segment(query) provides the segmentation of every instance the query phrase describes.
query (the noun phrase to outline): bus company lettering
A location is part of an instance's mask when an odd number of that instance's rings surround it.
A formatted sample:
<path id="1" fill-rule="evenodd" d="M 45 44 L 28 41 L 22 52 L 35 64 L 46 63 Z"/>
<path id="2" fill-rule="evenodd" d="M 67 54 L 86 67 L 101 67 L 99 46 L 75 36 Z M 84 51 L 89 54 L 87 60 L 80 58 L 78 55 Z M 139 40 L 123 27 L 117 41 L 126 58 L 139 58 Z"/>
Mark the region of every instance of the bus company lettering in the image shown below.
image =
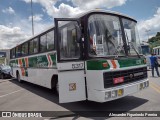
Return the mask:
<path id="1" fill-rule="evenodd" d="M 47 62 L 43 62 L 41 63 L 37 63 L 37 67 L 48 67 L 48 63 Z"/>
<path id="2" fill-rule="evenodd" d="M 48 62 L 45 60 L 44 62 L 43 57 L 45 56 L 38 56 L 37 59 L 37 67 L 48 67 Z"/>
<path id="3" fill-rule="evenodd" d="M 80 69 L 84 68 L 84 64 L 83 63 L 79 63 L 77 64 L 72 64 L 72 69 Z"/>

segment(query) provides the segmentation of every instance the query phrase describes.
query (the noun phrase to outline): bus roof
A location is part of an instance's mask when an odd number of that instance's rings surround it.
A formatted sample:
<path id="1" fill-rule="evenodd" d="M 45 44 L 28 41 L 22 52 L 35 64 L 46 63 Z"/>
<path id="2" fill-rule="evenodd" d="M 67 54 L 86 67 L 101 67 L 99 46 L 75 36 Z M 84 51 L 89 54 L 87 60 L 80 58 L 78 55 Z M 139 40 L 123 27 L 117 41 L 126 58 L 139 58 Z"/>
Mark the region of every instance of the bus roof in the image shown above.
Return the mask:
<path id="1" fill-rule="evenodd" d="M 126 17 L 135 21 L 137 21 L 135 19 L 127 15 L 114 11 L 107 10 L 101 9 L 92 9 L 94 10 L 89 10 L 81 13 L 75 16 L 74 16 L 70 18 L 75 18 L 75 17 L 79 18 L 91 13 L 107 13 L 121 16 Z"/>
<path id="2" fill-rule="evenodd" d="M 70 17 L 67 18 L 80 18 L 88 14 L 95 13 L 106 13 L 107 15 L 107 13 L 115 15 L 117 15 L 131 19 L 136 22 L 138 22 L 133 18 L 131 17 L 121 13 L 114 11 L 107 10 L 101 9 L 92 9 L 94 10 L 89 10 L 81 13 L 77 15 Z M 17 46 L 22 44 L 28 41 L 29 40 L 30 40 L 44 33 L 45 32 L 50 30 L 54 28 L 56 26 L 54 25 L 51 26 L 39 33 L 35 34 L 35 35 L 30 37 L 26 40 L 15 46 L 11 48 L 11 49 L 16 47 Z"/>
<path id="3" fill-rule="evenodd" d="M 157 49 L 160 48 L 160 46 L 156 46 L 158 47 L 154 47 L 153 49 Z"/>

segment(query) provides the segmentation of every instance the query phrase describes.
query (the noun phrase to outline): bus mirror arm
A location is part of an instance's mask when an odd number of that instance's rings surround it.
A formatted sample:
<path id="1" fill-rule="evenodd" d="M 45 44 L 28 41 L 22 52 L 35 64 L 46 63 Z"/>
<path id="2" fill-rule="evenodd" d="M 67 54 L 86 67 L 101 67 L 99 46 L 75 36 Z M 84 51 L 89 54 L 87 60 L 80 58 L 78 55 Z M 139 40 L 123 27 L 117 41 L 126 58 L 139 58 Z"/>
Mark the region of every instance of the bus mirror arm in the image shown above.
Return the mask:
<path id="1" fill-rule="evenodd" d="M 82 38 L 81 27 L 77 25 L 76 24 L 77 37 L 76 42 L 79 43 L 81 42 Z"/>

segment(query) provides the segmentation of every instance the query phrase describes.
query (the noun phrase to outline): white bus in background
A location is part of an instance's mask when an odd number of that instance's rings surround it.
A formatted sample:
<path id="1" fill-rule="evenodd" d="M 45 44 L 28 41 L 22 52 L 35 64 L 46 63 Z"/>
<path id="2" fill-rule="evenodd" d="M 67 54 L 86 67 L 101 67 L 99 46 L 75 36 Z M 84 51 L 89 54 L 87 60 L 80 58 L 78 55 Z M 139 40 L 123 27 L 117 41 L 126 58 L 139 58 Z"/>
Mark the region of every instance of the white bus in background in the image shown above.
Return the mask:
<path id="1" fill-rule="evenodd" d="M 99 102 L 104 102 L 114 100 L 143 90 L 149 86 L 149 83 L 147 75 L 147 67 L 145 57 L 138 52 L 139 45 L 138 31 L 137 33 L 136 25 L 137 21 L 130 17 L 116 12 L 100 10 L 93 10 L 81 14 L 73 18 L 54 18 L 55 26 L 35 36 L 11 49 L 11 59 L 10 64 L 13 70 L 13 76 L 16 77 L 19 82 L 24 81 L 30 82 L 47 88 L 56 90 L 59 94 L 59 99 L 60 103 L 64 103 L 78 101 L 87 100 Z"/>
<path id="2" fill-rule="evenodd" d="M 149 67 L 150 68 L 151 68 L 150 57 L 151 56 L 149 44 L 141 44 L 142 54 L 145 56 L 147 64 Z"/>
<path id="3" fill-rule="evenodd" d="M 150 54 L 150 48 L 148 44 L 144 45 L 146 44 L 141 44 L 142 54 L 146 56 Z"/>
<path id="4" fill-rule="evenodd" d="M 153 48 L 153 52 L 158 58 L 158 62 L 160 65 L 160 46 L 156 47 Z"/>

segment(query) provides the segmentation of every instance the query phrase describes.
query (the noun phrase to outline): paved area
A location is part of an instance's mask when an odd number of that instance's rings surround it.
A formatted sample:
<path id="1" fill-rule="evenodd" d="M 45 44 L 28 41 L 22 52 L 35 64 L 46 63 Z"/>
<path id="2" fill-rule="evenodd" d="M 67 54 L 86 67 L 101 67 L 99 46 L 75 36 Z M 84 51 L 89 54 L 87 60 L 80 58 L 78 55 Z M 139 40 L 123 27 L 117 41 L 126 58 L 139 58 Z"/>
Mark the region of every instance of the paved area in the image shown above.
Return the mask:
<path id="1" fill-rule="evenodd" d="M 80 119 L 86 120 L 90 119 L 91 120 L 107 119 L 111 120 L 120 119 L 124 120 L 133 119 L 137 120 L 138 119 L 144 119 L 146 120 L 155 119 L 159 120 L 156 117 L 152 118 L 149 117 L 145 118 L 136 118 L 138 117 L 130 118 L 126 117 L 122 118 L 112 117 L 107 118 L 97 117 L 84 117 L 86 112 L 84 111 L 86 111 L 91 114 L 95 114 L 99 117 L 101 113 L 100 111 L 150 111 L 160 111 L 160 77 L 156 77 L 152 78 L 149 70 L 149 73 L 150 87 L 147 89 L 141 92 L 135 94 L 131 96 L 129 96 L 116 100 L 104 103 L 99 103 L 88 101 L 75 102 L 73 103 L 59 104 L 59 100 L 57 95 L 53 94 L 54 93 L 50 90 L 30 83 L 25 82 L 23 83 L 19 83 L 15 80 L 14 79 L 12 80 L 8 79 L 2 80 L 0 78 L 0 111 L 69 111 L 67 117 L 55 118 L 29 118 L 32 120 L 48 120 L 52 119 L 65 120 L 82 120 Z M 0 118 L 0 120 L 19 120 L 18 118 Z M 71 112 L 72 113 L 75 113 L 81 115 L 79 116 L 72 116 Z M 19 119 L 21 120 L 22 118 Z"/>

